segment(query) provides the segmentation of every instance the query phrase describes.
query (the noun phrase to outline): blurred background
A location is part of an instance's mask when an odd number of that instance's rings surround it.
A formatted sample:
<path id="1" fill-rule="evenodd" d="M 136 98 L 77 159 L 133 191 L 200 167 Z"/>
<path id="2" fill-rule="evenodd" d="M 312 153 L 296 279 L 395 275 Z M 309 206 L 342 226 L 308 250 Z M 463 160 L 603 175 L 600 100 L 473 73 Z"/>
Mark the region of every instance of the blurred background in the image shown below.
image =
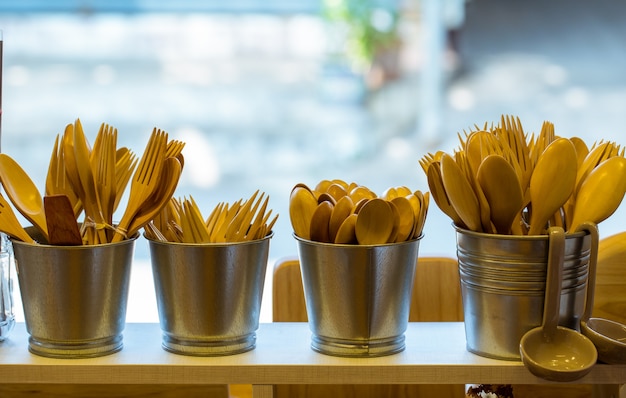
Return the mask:
<path id="1" fill-rule="evenodd" d="M 16 1 L 0 0 L 0 28 L 3 32 L 2 115 L 2 150 L 20 163 L 42 190 L 55 136 L 78 117 L 92 141 L 102 121 L 118 128 L 118 146 L 127 146 L 141 155 L 154 126 L 167 131 L 172 139 L 185 140 L 185 169 L 176 196 L 193 196 L 206 214 L 219 202 L 248 198 L 257 188 L 269 195 L 272 210 L 280 215 L 271 245 L 262 321 L 269 321 L 269 277 L 276 258 L 298 255 L 287 212 L 290 189 L 299 181 L 311 186 L 323 179 L 339 179 L 364 185 L 381 194 L 388 187 L 403 185 L 424 191 L 429 190 L 418 160 L 428 152 L 451 151 L 459 145 L 458 135 L 478 125 L 498 123 L 502 114 L 519 116 L 526 132 L 539 132 L 543 120 L 554 122 L 557 135 L 582 137 L 589 145 L 602 138 L 626 145 L 626 23 L 626 3 L 614 0 L 582 1 L 444 0 L 322 0 L 144 1 L 64 0 L 52 2 L 40 0 Z M 137 242 L 128 313 L 129 322 L 158 322 L 147 244 L 142 238 Z M 455 256 L 455 233 L 449 221 L 432 201 L 419 254 Z M 600 226 L 602 237 L 624 230 L 622 208 Z M 20 321 L 21 303 L 15 307 Z"/>

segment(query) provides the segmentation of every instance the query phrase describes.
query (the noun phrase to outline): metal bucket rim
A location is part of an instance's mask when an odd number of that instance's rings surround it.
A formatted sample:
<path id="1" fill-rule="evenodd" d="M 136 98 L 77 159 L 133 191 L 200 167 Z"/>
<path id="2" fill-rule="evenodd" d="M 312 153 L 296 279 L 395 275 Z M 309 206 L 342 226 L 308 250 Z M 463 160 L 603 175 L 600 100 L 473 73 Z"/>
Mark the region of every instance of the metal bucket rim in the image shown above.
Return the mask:
<path id="1" fill-rule="evenodd" d="M 166 241 L 162 241 L 148 237 L 144 232 L 143 236 L 150 244 L 166 246 L 189 247 L 222 247 L 241 246 L 257 244 L 263 241 L 269 240 L 273 237 L 274 233 L 272 230 L 267 235 L 262 238 L 257 239 L 253 240 L 237 241 L 227 242 L 212 242 L 190 243 L 185 243 Z"/>
<path id="2" fill-rule="evenodd" d="M 26 242 L 10 237 L 12 245 L 16 245 L 26 247 L 34 247 L 46 250 L 57 250 L 61 249 L 69 251 L 74 251 L 89 250 L 95 248 L 111 247 L 128 244 L 130 242 L 136 241 L 140 235 L 138 231 L 132 236 L 121 241 L 90 245 L 77 245 L 73 246 L 53 245 L 46 243 L 41 243 L 37 242 L 37 238 L 42 239 L 43 237 L 34 226 L 29 226 L 24 228 L 28 234 L 30 236 L 35 239 L 35 243 Z"/>
<path id="3" fill-rule="evenodd" d="M 398 246 L 411 244 L 417 241 L 419 241 L 425 236 L 422 234 L 416 238 L 400 242 L 396 242 L 380 244 L 363 245 L 361 244 L 345 244 L 329 243 L 317 241 L 310 240 L 300 237 L 294 233 L 292 235 L 296 240 L 306 244 L 320 246 L 325 246 L 339 248 L 373 248 L 394 246 L 396 247 Z"/>
<path id="4" fill-rule="evenodd" d="M 519 241 L 527 241 L 548 240 L 549 236 L 547 234 L 537 235 L 511 235 L 488 233 L 472 231 L 458 226 L 453 223 L 453 226 L 457 232 L 466 235 L 473 236 L 479 238 L 510 240 Z M 587 231 L 580 231 L 571 233 L 566 231 L 566 239 L 571 238 L 576 238 L 581 237 L 587 235 Z"/>

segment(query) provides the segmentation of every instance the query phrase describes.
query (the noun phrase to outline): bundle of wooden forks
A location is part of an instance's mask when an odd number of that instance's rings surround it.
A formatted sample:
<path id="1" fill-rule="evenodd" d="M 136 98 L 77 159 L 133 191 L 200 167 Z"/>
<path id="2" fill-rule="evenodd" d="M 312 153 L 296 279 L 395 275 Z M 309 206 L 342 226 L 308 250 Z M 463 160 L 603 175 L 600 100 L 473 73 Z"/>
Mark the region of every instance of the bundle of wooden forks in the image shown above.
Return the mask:
<path id="1" fill-rule="evenodd" d="M 94 245 L 120 241 L 133 236 L 165 207 L 173 195 L 182 172 L 184 143 L 176 140 L 169 141 L 167 133 L 157 129 L 153 130 L 146 148 L 138 163 L 135 153 L 125 147 L 117 148 L 117 129 L 103 123 L 100 127 L 92 148 L 85 135 L 81 123 L 78 118 L 73 124 L 68 124 L 63 133 L 56 136 L 45 183 L 45 195 L 43 199 L 32 182 L 15 161 L 13 165 L 27 181 L 32 193 L 30 199 L 33 207 L 45 210 L 45 220 L 38 219 L 33 224 L 47 241 L 42 243 L 65 245 Z M 2 200 L 2 218 L 10 220 L 11 231 L 3 231 L 17 239 L 33 242 L 17 222 L 7 203 Z M 113 218 L 130 181 L 130 190 L 127 205 L 118 224 Z M 26 216 L 24 207 L 12 200 L 19 211 Z"/>
<path id="2" fill-rule="evenodd" d="M 193 197 L 182 199 L 172 198 L 166 207 L 149 223 L 145 227 L 146 238 L 165 242 L 188 243 L 230 243 L 255 240 L 264 238 L 270 233 L 279 215 L 275 215 L 270 221 L 272 210 L 267 211 L 269 197 L 257 190 L 248 200 L 241 199 L 231 204 L 223 202 L 218 204 L 207 218 L 203 217 L 200 209 Z"/>

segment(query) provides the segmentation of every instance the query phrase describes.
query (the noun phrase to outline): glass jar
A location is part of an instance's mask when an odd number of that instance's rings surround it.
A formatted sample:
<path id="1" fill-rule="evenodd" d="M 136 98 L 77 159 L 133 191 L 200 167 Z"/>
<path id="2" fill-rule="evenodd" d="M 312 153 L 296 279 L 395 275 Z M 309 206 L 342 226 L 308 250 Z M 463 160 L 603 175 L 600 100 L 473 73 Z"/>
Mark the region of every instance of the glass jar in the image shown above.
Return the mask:
<path id="1" fill-rule="evenodd" d="M 15 324 L 15 317 L 13 305 L 13 279 L 11 274 L 14 262 L 13 255 L 12 246 L 6 234 L 0 232 L 0 341 L 5 340 L 12 330 Z"/>

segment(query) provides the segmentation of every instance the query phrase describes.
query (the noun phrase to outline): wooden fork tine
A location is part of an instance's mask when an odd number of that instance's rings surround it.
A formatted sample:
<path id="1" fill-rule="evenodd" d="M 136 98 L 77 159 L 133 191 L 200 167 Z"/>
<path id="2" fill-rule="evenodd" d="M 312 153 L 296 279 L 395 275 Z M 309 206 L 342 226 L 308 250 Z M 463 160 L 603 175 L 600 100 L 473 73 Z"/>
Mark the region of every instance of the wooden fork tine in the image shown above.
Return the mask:
<path id="1" fill-rule="evenodd" d="M 177 140 L 173 140 L 169 142 L 168 141 L 166 150 L 165 157 L 176 157 L 181 154 L 183 149 L 185 145 L 185 143 Z"/>

